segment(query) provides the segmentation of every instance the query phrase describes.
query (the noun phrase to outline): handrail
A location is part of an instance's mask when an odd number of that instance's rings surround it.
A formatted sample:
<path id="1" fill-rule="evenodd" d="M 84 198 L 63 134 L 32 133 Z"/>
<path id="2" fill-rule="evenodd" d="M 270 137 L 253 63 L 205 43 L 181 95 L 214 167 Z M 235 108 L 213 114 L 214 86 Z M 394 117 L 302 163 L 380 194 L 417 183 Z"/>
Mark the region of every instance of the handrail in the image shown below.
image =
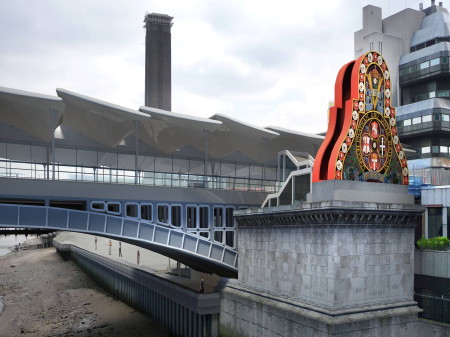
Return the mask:
<path id="1" fill-rule="evenodd" d="M 237 274 L 237 254 L 236 250 L 211 241 L 202 237 L 180 229 L 169 228 L 146 220 L 133 220 L 123 217 L 88 211 L 84 211 L 44 206 L 4 204 L 0 204 L 0 227 L 17 228 L 39 228 L 63 231 L 72 231 L 108 237 L 144 245 L 149 249 L 153 248 L 157 251 L 161 248 L 170 249 L 173 255 L 193 256 L 215 266 L 227 275 Z"/>
<path id="2" fill-rule="evenodd" d="M 191 188 L 196 188 L 228 190 L 250 191 L 272 193 L 277 190 L 277 185 L 276 180 L 260 179 L 245 177 L 237 177 L 213 175 L 203 175 L 188 173 L 173 173 L 153 171 L 135 170 L 129 170 L 105 167 L 85 166 L 70 165 L 55 163 L 55 180 L 62 181 L 71 181 L 137 185 Z M 7 160 L 0 160 L 0 177 L 23 179 L 52 180 L 52 174 L 53 164 L 30 162 Z"/>

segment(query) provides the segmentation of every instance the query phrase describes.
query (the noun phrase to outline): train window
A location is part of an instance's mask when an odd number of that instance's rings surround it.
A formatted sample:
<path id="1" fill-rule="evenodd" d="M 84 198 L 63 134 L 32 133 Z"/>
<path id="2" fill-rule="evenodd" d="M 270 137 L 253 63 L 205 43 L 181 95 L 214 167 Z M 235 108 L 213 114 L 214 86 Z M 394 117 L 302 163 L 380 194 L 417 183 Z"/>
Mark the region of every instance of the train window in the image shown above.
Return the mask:
<path id="1" fill-rule="evenodd" d="M 141 204 L 140 209 L 141 207 L 141 219 L 151 221 L 153 220 L 153 205 L 151 204 Z"/>
<path id="2" fill-rule="evenodd" d="M 115 215 L 120 215 L 121 213 L 121 204 L 118 202 L 107 202 L 107 213 Z"/>
<path id="3" fill-rule="evenodd" d="M 157 216 L 158 223 L 167 224 L 169 223 L 169 206 L 167 205 L 158 205 L 157 208 L 158 218 Z"/>
<path id="4" fill-rule="evenodd" d="M 171 208 L 171 224 L 176 227 L 181 227 L 182 223 L 181 220 L 181 213 L 182 207 L 179 205 L 172 205 Z"/>
<path id="5" fill-rule="evenodd" d="M 186 218 L 187 228 L 196 228 L 197 224 L 197 207 L 195 206 L 187 206 L 186 209 Z"/>
<path id="6" fill-rule="evenodd" d="M 214 218 L 213 223 L 214 221 L 214 227 L 222 227 L 223 225 L 223 208 L 221 207 L 214 207 L 214 211 L 213 212 Z"/>
<path id="7" fill-rule="evenodd" d="M 221 243 L 223 243 L 223 231 L 214 231 L 214 241 Z"/>
<path id="8" fill-rule="evenodd" d="M 234 207 L 227 207 L 226 210 L 225 215 L 225 219 L 226 227 L 234 227 L 234 219 L 233 217 Z"/>
<path id="9" fill-rule="evenodd" d="M 127 217 L 138 218 L 139 216 L 139 205 L 136 203 L 126 203 L 125 206 L 126 211 L 126 215 Z"/>
<path id="10" fill-rule="evenodd" d="M 90 205 L 91 210 L 94 211 L 105 211 L 106 207 L 106 205 L 104 201 L 92 201 Z"/>
<path id="11" fill-rule="evenodd" d="M 208 232 L 199 232 L 199 235 L 205 238 L 209 239 L 209 237 L 210 233 Z"/>
<path id="12" fill-rule="evenodd" d="M 209 207 L 207 206 L 200 206 L 199 209 L 199 227 L 202 228 L 209 228 Z"/>
<path id="13" fill-rule="evenodd" d="M 225 244 L 230 247 L 234 248 L 235 244 L 234 243 L 234 236 L 235 232 L 233 231 L 226 231 L 225 238 Z"/>

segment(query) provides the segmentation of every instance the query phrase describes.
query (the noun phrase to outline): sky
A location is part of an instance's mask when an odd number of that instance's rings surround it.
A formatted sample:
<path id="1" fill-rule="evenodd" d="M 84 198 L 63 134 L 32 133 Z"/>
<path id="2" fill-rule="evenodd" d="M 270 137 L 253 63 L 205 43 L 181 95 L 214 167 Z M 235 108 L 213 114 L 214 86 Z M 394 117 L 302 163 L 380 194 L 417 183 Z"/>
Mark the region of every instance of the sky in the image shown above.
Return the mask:
<path id="1" fill-rule="evenodd" d="M 22 0 L 10 1 L 2 0 L 0 4 L 0 86 L 56 96 L 56 88 L 64 88 L 81 94 L 136 110 L 144 104 L 145 32 L 143 20 L 146 12 L 164 13 L 174 17 L 172 29 L 172 111 L 206 118 L 219 113 L 262 127 L 277 126 L 302 132 L 315 133 L 326 131 L 328 103 L 334 100 L 334 82 L 340 67 L 354 59 L 353 33 L 362 28 L 362 7 L 371 4 L 382 8 L 384 18 L 406 8 L 418 9 L 420 1 L 428 8 L 431 0 L 317 0 L 313 1 L 283 0 L 272 1 L 258 0 Z"/>

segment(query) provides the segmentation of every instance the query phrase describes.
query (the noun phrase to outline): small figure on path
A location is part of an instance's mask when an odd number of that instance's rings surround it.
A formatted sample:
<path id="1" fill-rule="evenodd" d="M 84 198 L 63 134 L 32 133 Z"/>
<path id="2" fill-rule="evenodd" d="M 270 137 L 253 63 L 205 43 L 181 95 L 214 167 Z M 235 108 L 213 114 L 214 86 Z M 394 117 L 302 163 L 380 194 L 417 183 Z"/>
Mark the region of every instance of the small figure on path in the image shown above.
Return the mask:
<path id="1" fill-rule="evenodd" d="M 119 257 L 122 257 L 121 242 L 119 242 Z"/>
<path id="2" fill-rule="evenodd" d="M 140 265 L 140 253 L 138 249 L 137 252 L 137 265 Z"/>
<path id="3" fill-rule="evenodd" d="M 109 255 L 111 255 L 111 251 L 112 243 L 110 239 L 108 244 L 109 248 Z"/>
<path id="4" fill-rule="evenodd" d="M 97 237 L 95 237 L 95 250 L 97 250 Z"/>
<path id="5" fill-rule="evenodd" d="M 204 293 L 204 279 L 202 276 L 200 284 L 200 293 Z"/>

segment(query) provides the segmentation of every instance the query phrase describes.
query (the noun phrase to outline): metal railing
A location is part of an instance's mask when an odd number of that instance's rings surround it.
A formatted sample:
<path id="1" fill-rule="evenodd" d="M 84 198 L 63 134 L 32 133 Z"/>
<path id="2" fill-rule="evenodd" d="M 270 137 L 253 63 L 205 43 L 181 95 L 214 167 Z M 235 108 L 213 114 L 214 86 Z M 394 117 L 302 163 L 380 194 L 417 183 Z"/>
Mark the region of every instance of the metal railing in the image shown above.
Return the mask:
<path id="1" fill-rule="evenodd" d="M 251 191 L 272 193 L 277 191 L 277 185 L 276 180 L 257 179 L 253 178 L 210 175 L 204 175 L 185 173 L 172 173 L 151 171 L 133 170 L 128 170 L 105 167 L 65 165 L 57 163 L 53 164 L 5 160 L 0 160 L 0 177 L 24 179 L 33 179 L 67 181 L 91 182 L 117 184 L 126 184 L 154 186 L 213 189 Z"/>
<path id="2" fill-rule="evenodd" d="M 226 247 L 221 244 L 212 242 L 202 237 L 180 229 L 169 228 L 165 226 L 145 220 L 134 220 L 124 217 L 109 215 L 101 213 L 43 206 L 0 204 L 0 227 L 13 228 L 22 228 L 43 229 L 78 232 L 125 240 L 135 244 L 144 243 L 154 248 L 153 250 L 158 252 L 158 247 L 166 247 L 162 255 L 172 256 L 166 251 L 170 250 L 175 254 L 189 256 L 194 256 L 202 260 L 204 264 L 208 263 L 226 276 L 237 275 L 237 253 L 234 248 Z"/>

